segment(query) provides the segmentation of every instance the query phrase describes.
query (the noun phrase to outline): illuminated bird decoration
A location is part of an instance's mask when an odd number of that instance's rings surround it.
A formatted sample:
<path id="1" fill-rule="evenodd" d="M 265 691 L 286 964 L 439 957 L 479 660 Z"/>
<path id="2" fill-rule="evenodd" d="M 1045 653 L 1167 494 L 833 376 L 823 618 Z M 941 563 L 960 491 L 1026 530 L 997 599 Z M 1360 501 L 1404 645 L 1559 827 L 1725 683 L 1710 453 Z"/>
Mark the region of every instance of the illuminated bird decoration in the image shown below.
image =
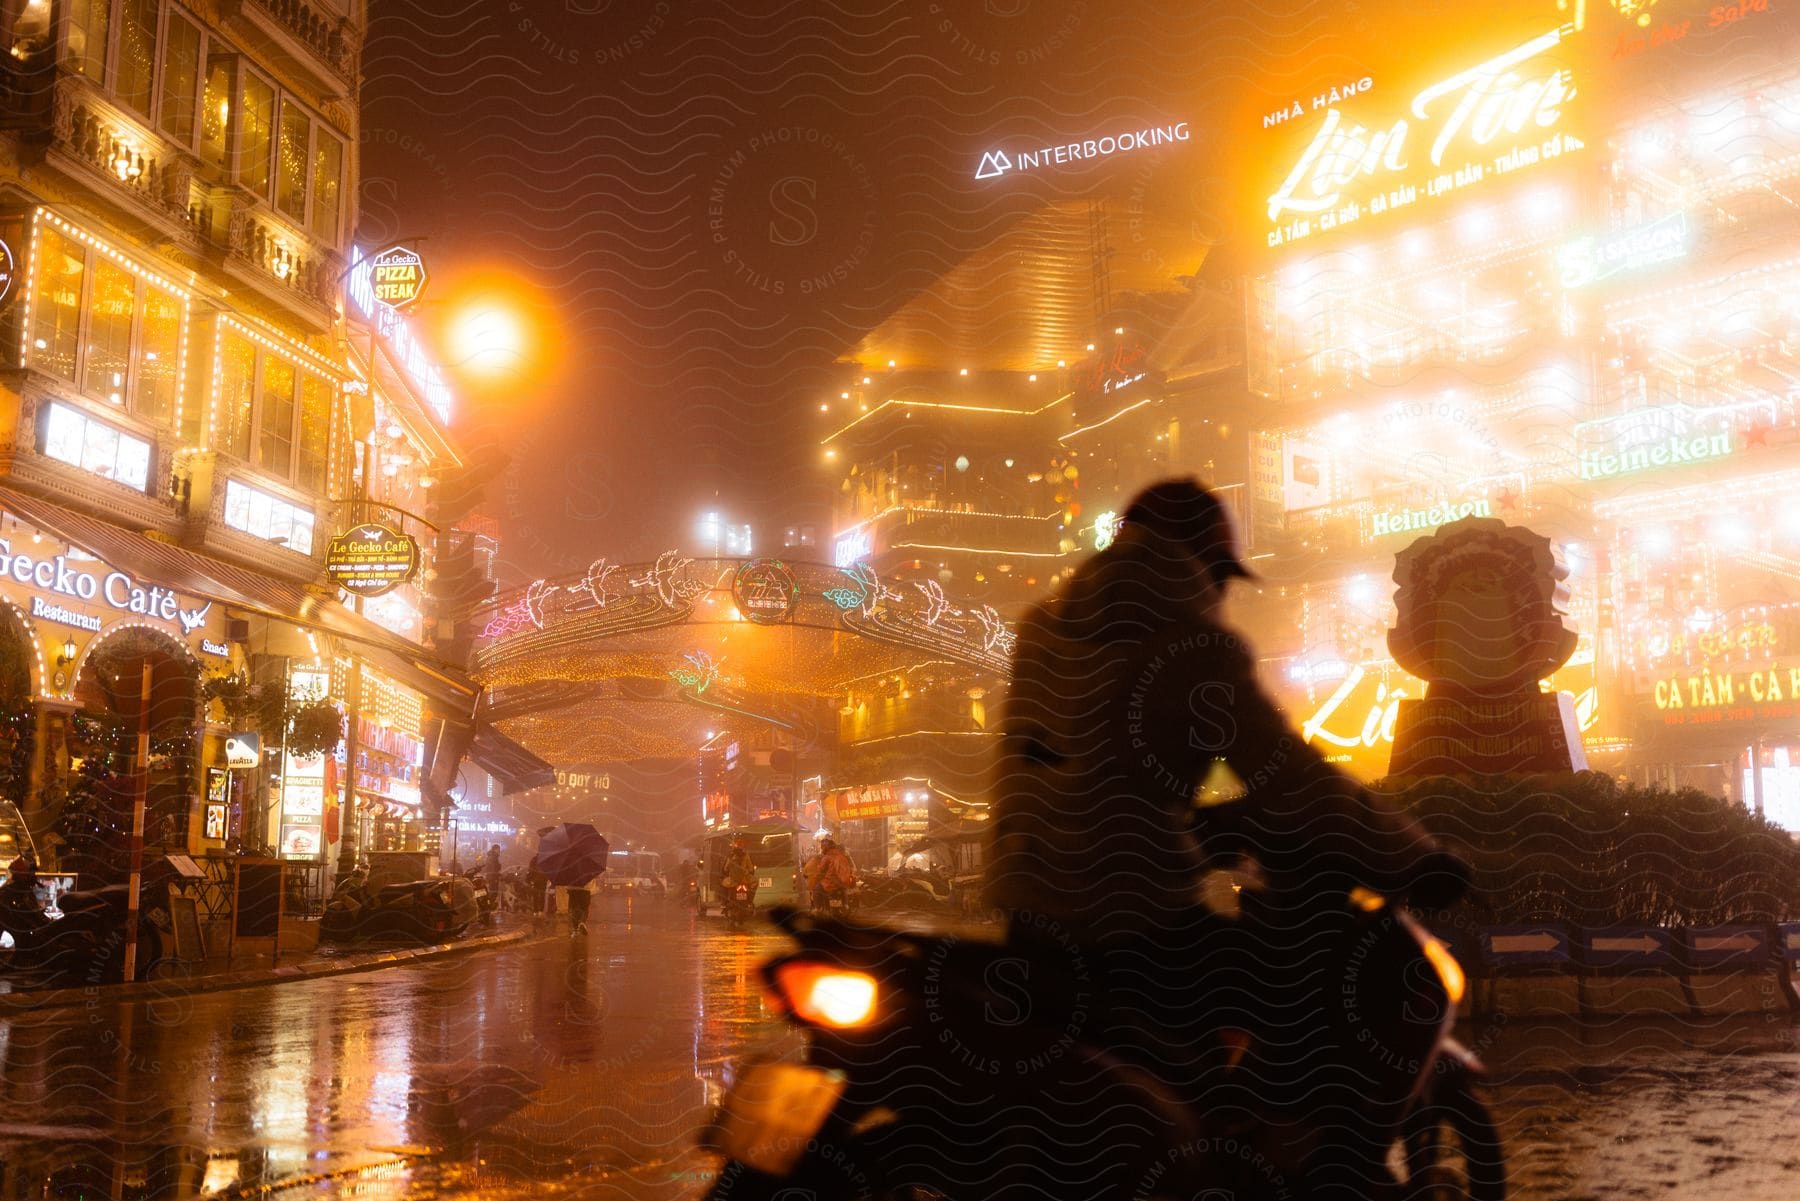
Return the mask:
<path id="1" fill-rule="evenodd" d="M 995 608 L 989 605 L 984 605 L 972 613 L 982 629 L 983 650 L 990 653 L 997 652 L 1010 657 L 1016 645 L 1017 637 L 1015 632 L 1009 629 Z"/>
<path id="2" fill-rule="evenodd" d="M 380 530 L 371 528 L 362 531 L 360 535 L 364 540 L 373 542 L 381 540 L 382 534 Z"/>
<path id="3" fill-rule="evenodd" d="M 632 587 L 648 587 L 653 589 L 664 606 L 671 609 L 689 600 L 705 588 L 685 575 L 686 568 L 695 560 L 680 556 L 678 551 L 666 551 L 658 557 L 650 573 L 628 581 Z"/>
<path id="4" fill-rule="evenodd" d="M 523 602 L 525 615 L 535 627 L 541 630 L 544 626 L 544 603 L 549 596 L 561 590 L 559 585 L 554 585 L 543 579 L 539 579 L 527 587 Z"/>
<path id="5" fill-rule="evenodd" d="M 622 569 L 620 565 L 610 564 L 607 559 L 602 558 L 595 561 L 589 568 L 582 582 L 582 586 L 593 598 L 597 606 L 603 609 L 612 601 L 620 598 L 624 594 L 614 591 L 611 585 L 611 578 Z"/>
<path id="6" fill-rule="evenodd" d="M 933 580 L 922 582 L 915 582 L 914 586 L 922 593 L 925 599 L 925 608 L 924 619 L 926 624 L 935 627 L 946 616 L 953 616 L 961 611 L 950 605 L 939 582 Z"/>
<path id="7" fill-rule="evenodd" d="M 667 673 L 680 685 L 690 689 L 697 694 L 705 692 L 709 686 L 718 679 L 724 660 L 714 660 L 710 654 L 704 651 L 692 651 L 684 654 L 683 658 L 692 666 L 672 669 Z"/>

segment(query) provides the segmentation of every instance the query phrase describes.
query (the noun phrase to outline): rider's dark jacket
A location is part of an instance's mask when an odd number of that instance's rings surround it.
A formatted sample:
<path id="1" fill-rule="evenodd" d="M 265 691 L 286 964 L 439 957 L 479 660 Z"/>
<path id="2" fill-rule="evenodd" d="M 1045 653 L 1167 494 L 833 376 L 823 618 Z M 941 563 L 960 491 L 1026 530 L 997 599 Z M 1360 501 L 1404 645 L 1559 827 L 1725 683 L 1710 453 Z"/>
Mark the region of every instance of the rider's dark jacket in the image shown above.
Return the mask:
<path id="1" fill-rule="evenodd" d="M 991 906 L 1055 921 L 1074 932 L 1163 926 L 1196 903 L 1195 884 L 1223 847 L 1254 852 L 1276 894 L 1288 886 L 1308 893 L 1360 884 L 1388 894 L 1402 890 L 1434 844 L 1423 830 L 1331 766 L 1287 724 L 1254 678 L 1252 654 L 1241 638 L 1209 617 L 1216 586 L 1193 558 L 1151 532 L 1128 526 L 1112 545 L 1076 569 L 1057 596 L 1035 608 L 1019 626 L 1011 691 L 1003 714 L 984 894 Z M 1242 804 L 1196 810 L 1193 798 L 1221 760 L 1249 793 Z"/>

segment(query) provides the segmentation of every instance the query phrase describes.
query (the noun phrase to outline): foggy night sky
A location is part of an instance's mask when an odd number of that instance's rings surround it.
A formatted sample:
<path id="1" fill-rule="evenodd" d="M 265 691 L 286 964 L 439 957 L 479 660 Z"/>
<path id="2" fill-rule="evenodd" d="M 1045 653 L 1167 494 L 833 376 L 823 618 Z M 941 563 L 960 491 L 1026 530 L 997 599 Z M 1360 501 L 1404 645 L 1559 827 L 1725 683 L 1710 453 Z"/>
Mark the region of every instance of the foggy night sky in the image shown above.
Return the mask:
<path id="1" fill-rule="evenodd" d="M 844 379 L 834 360 L 908 297 L 1044 202 L 1094 196 L 1156 209 L 1211 239 L 1248 226 L 1242 199 L 1268 172 L 1261 114 L 1332 81 L 1372 74 L 1430 42 L 1497 22 L 1548 27 L 1560 19 L 1553 0 L 1442 4 L 1209 4 L 1163 0 L 862 0 L 749 4 L 671 0 L 374 0 L 364 66 L 361 242 L 423 234 L 437 300 L 498 268 L 541 289 L 536 324 L 557 329 L 557 369 L 514 387 L 460 392 L 463 445 L 504 444 L 513 464 L 488 493 L 514 577 L 581 569 L 595 557 L 646 559 L 687 537 L 693 515 L 712 500 L 758 524 L 759 550 L 777 544 L 781 523 L 826 520 L 832 495 L 818 459 L 818 401 Z M 1182 120 L 1193 126 L 1192 142 L 1104 161 L 978 183 L 972 177 L 981 153 L 995 143 L 1060 142 Z M 438 353 L 454 368 L 457 349 L 438 339 Z M 441 309 L 419 314 L 441 336 Z"/>

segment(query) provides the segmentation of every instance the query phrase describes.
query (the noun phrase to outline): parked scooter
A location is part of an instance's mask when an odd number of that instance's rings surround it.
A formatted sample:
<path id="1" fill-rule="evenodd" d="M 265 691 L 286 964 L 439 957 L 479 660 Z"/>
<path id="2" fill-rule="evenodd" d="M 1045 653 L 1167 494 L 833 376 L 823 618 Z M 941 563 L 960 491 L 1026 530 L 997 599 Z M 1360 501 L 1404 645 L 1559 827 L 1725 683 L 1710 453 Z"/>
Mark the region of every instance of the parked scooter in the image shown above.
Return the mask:
<path id="1" fill-rule="evenodd" d="M 473 884 L 461 877 L 442 878 L 387 885 L 372 893 L 366 885 L 347 880 L 326 907 L 320 930 L 321 941 L 341 943 L 379 940 L 430 943 L 447 941 L 461 936 L 479 918 L 479 907 Z"/>
<path id="2" fill-rule="evenodd" d="M 123 970 L 130 897 L 127 884 L 63 892 L 59 902 L 61 917 L 50 921 L 45 914 L 33 919 L 19 912 L 0 917 L 0 926 L 11 936 L 14 946 L 12 963 L 20 968 L 40 970 L 62 980 L 102 983 L 118 980 Z M 135 979 L 147 979 L 173 946 L 173 924 L 169 909 L 167 881 L 147 870 L 141 885 Z"/>
<path id="3" fill-rule="evenodd" d="M 1229 1059 L 1220 1087 L 1233 1092 L 1229 1105 L 1185 1106 L 1116 1048 L 1085 1044 L 1055 1003 L 1021 1009 L 1002 987 L 1019 973 L 1003 965 L 1015 952 L 1001 944 L 916 934 L 778 909 L 772 916 L 801 946 L 763 966 L 764 981 L 793 1023 L 811 1033 L 808 1061 L 743 1064 L 704 1142 L 729 1157 L 709 1195 L 711 1201 L 770 1199 L 799 1189 L 821 1196 L 977 1198 L 993 1194 L 1000 1183 L 1045 1197 L 1307 1197 L 1324 1173 L 1349 1160 L 1377 1174 L 1356 1195 L 1373 1199 L 1449 1198 L 1497 1201 L 1505 1196 L 1505 1165 L 1493 1125 L 1471 1085 L 1480 1065 L 1448 1036 L 1465 980 L 1455 960 L 1403 908 L 1366 902 L 1347 913 L 1360 978 L 1355 1019 L 1370 1036 L 1362 1045 L 1339 1029 L 1318 1032 L 1356 1082 L 1350 1110 L 1322 1119 L 1306 1100 L 1286 1105 L 1264 1099 L 1239 1058 Z M 1447 1163 L 1446 1131 L 1461 1160 Z M 1396 1145 L 1403 1171 L 1386 1166 Z"/>

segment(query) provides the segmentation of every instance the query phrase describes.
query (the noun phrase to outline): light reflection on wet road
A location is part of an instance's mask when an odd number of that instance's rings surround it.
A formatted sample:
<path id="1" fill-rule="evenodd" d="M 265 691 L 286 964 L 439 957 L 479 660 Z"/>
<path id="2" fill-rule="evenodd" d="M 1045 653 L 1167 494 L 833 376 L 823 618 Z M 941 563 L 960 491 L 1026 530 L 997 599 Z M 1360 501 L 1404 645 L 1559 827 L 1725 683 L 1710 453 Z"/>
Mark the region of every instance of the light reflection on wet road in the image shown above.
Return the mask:
<path id="1" fill-rule="evenodd" d="M 662 903 L 634 908 L 623 901 L 600 902 L 585 946 L 562 936 L 505 950 L 363 974 L 133 1005 L 65 1009 L 0 1025 L 0 1201 L 36 1197 L 184 1198 L 289 1182 L 282 1196 L 686 1198 L 697 1193 L 713 1164 L 691 1145 L 730 1064 L 749 1048 L 792 1051 L 797 1041 L 764 1010 L 753 969 L 782 943 L 774 934 L 735 934 Z M 1800 1111 L 1800 1042 L 1787 1022 L 1742 1021 L 1701 1030 L 1672 1026 L 1500 1028 L 1476 1039 L 1497 1075 L 1491 1094 L 1505 1124 L 1519 1198 L 1678 1197 L 1729 1193 L 1733 1201 L 1771 1201 L 1796 1195 L 1800 1157 L 1791 1135 Z M 474 1089 L 455 1108 L 444 1103 L 452 1091 Z"/>

